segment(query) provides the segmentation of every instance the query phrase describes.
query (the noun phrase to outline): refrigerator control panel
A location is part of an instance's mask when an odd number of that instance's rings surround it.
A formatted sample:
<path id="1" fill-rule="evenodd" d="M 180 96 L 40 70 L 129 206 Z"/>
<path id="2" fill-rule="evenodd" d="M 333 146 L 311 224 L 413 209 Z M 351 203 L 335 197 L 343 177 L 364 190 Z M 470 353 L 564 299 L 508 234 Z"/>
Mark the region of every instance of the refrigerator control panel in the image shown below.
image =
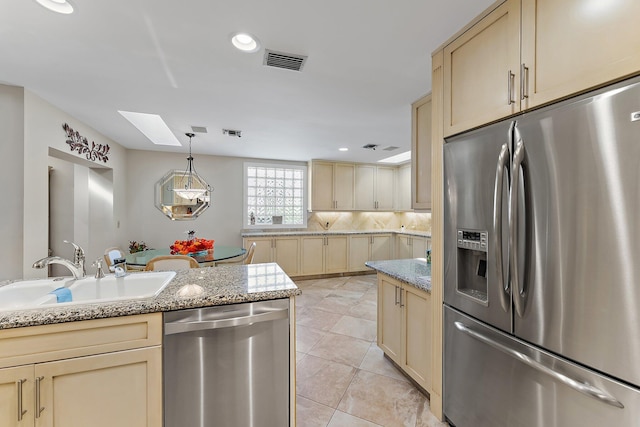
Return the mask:
<path id="1" fill-rule="evenodd" d="M 475 250 L 480 251 L 487 252 L 488 232 L 484 231 L 461 230 L 457 230 L 457 247 L 465 249 Z"/>

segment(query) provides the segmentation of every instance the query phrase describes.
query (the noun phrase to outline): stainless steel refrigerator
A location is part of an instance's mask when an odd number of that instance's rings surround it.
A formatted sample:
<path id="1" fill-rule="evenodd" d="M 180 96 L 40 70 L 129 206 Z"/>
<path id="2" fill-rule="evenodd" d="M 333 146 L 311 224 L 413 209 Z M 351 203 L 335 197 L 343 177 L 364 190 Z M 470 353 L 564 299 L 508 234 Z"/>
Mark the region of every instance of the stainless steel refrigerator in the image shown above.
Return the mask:
<path id="1" fill-rule="evenodd" d="M 458 427 L 563 427 L 640 426 L 640 78 L 635 78 L 473 131 L 447 139 L 444 149 L 445 213 L 444 354 L 444 413 L 450 423 Z"/>

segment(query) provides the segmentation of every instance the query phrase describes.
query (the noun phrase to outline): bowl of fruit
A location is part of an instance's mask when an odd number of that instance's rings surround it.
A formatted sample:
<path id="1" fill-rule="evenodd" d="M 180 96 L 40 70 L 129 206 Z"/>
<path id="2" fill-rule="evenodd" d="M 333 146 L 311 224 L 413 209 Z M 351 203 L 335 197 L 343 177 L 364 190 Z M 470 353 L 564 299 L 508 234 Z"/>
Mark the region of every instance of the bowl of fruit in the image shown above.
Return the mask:
<path id="1" fill-rule="evenodd" d="M 170 246 L 171 254 L 177 254 L 193 256 L 205 256 L 210 253 L 213 253 L 214 245 L 214 240 L 194 237 L 193 239 L 187 240 L 177 240 Z"/>

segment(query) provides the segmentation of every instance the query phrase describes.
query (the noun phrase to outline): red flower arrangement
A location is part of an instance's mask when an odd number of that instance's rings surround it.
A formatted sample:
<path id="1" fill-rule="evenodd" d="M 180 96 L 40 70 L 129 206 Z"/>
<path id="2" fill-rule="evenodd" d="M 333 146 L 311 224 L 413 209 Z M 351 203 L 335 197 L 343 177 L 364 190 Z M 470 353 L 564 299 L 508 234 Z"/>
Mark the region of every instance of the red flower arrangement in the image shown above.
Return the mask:
<path id="1" fill-rule="evenodd" d="M 209 250 L 214 248 L 214 239 L 210 240 L 201 238 L 194 238 L 190 240 L 176 240 L 173 245 L 170 246 L 171 254 L 176 254 L 187 255 L 191 253 L 195 253 Z"/>

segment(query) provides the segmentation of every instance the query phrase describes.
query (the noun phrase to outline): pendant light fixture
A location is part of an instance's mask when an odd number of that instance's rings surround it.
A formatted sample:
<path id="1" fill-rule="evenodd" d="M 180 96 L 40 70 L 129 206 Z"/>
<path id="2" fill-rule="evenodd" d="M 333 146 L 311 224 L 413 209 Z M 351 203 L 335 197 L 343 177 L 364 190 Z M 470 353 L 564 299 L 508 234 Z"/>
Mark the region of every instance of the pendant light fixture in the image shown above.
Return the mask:
<path id="1" fill-rule="evenodd" d="M 176 195 L 185 199 L 192 200 L 198 198 L 202 198 L 207 192 L 211 191 L 211 188 L 204 179 L 198 175 L 193 164 L 194 159 L 191 153 L 191 139 L 196 135 L 193 133 L 184 133 L 189 139 L 189 153 L 187 169 L 180 179 L 176 183 L 176 188 L 173 190 Z"/>

